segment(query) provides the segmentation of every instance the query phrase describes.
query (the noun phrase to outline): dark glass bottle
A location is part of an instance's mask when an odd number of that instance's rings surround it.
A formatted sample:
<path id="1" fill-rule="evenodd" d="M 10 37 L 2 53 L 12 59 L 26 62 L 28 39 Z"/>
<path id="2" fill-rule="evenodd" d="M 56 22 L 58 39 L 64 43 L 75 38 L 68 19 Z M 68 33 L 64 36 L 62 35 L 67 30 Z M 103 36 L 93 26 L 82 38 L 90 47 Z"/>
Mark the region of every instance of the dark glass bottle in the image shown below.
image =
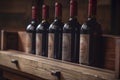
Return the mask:
<path id="1" fill-rule="evenodd" d="M 69 61 L 76 63 L 80 62 L 79 61 L 79 40 L 80 28 L 81 26 L 78 22 L 76 17 L 77 15 L 77 2 L 75 0 L 71 0 L 70 3 L 70 17 L 68 22 L 64 25 L 63 30 L 63 34 L 62 49 L 62 60 Z"/>
<path id="2" fill-rule="evenodd" d="M 45 56 L 47 57 L 48 55 L 48 31 L 47 31 L 49 27 L 49 24 L 47 20 L 49 15 L 49 11 L 48 6 L 44 4 L 42 7 L 42 22 L 37 26 L 36 31 L 36 55 L 40 55 Z"/>
<path id="3" fill-rule="evenodd" d="M 101 39 L 101 36 L 102 32 L 100 24 L 98 23 L 95 16 L 96 16 L 97 0 L 89 0 L 89 4 L 88 15 L 88 20 L 82 25 L 80 33 L 80 57 L 79 62 L 82 64 L 84 64 L 92 66 L 96 66 L 96 67 L 100 65 L 100 55 L 101 57 L 100 53 L 101 54 L 100 52 L 101 51 L 100 48 L 101 41 L 100 43 Z"/>
<path id="4" fill-rule="evenodd" d="M 62 53 L 62 32 L 63 24 L 61 20 L 62 14 L 62 5 L 60 3 L 56 2 L 55 5 L 55 18 L 53 22 L 52 23 L 49 28 L 48 41 L 48 57 L 50 58 L 61 59 Z"/>
<path id="5" fill-rule="evenodd" d="M 26 48 L 26 52 L 34 54 L 36 53 L 35 50 L 35 45 L 36 39 L 35 41 L 36 37 L 36 25 L 37 27 L 36 18 L 36 6 L 32 6 L 32 18 L 31 23 L 27 26 L 26 31 L 27 32 L 26 35 L 27 33 L 26 40 L 27 38 L 26 44 L 27 42 Z"/>

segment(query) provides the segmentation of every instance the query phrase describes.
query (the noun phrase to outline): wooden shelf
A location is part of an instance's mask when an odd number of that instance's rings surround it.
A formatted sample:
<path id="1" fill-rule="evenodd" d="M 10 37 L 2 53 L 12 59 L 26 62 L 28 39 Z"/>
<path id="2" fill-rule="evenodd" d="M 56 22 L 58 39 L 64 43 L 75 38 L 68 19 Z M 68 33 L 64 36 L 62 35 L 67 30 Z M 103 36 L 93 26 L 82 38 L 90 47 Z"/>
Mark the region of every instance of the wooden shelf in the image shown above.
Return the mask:
<path id="1" fill-rule="evenodd" d="M 89 80 L 89 79 L 94 80 L 115 80 L 115 72 L 110 70 L 107 70 L 96 68 L 91 67 L 77 64 L 72 63 L 68 62 L 58 61 L 60 60 L 49 59 L 44 57 L 32 55 L 30 54 L 26 55 L 27 53 L 16 51 L 8 50 L 10 51 L 0 51 L 0 65 L 8 67 L 12 69 L 16 70 L 30 74 L 49 80 L 56 80 L 56 76 L 52 75 L 51 73 L 54 71 L 60 71 L 61 73 L 61 78 L 60 80 Z M 11 60 L 13 60 L 13 59 L 18 61 L 18 64 L 12 63 Z"/>
<path id="2" fill-rule="evenodd" d="M 25 53 L 26 44 L 25 40 L 26 36 L 25 30 L 24 32 L 26 26 L 29 22 L 31 18 L 31 12 L 32 0 L 10 0 L 12 1 L 6 0 L 0 0 L 0 25 L 0 30 L 4 29 L 5 30 L 9 30 L 4 32 L 1 34 L 0 32 L 0 39 L 1 43 L 0 44 L 0 48 L 7 51 L 5 51 L 0 51 L 0 68 L 6 68 L 3 70 L 9 70 L 7 71 L 14 72 L 15 70 L 15 74 L 20 71 L 22 73 L 22 77 L 23 76 L 27 74 L 25 73 L 33 75 L 36 77 L 40 77 L 49 80 L 56 80 L 56 76 L 52 75 L 51 74 L 52 71 L 60 71 L 61 73 L 61 80 L 116 80 L 116 78 L 120 78 L 120 36 L 106 35 L 103 36 L 103 47 L 100 48 L 104 48 L 104 65 L 103 65 L 105 69 L 103 69 L 95 68 L 78 64 L 71 63 L 69 62 L 65 62 L 57 60 L 45 58 L 46 57 L 37 56 Z M 112 4 L 111 4 L 110 0 L 100 0 L 99 2 L 98 0 L 97 21 L 101 23 L 102 27 L 104 33 L 109 33 L 110 29 L 115 33 L 119 32 L 119 28 L 117 27 L 113 29 L 112 30 L 110 26 L 111 26 L 111 20 L 117 25 L 118 25 L 115 21 L 119 21 L 115 19 L 111 19 L 111 9 Z M 87 16 L 88 2 L 84 0 L 78 0 L 79 5 L 78 6 L 78 20 L 81 24 L 85 22 L 87 18 Z M 63 4 L 63 22 L 64 22 L 68 21 L 69 7 L 69 0 L 60 0 L 59 2 Z M 50 17 L 50 22 L 53 21 L 54 15 L 54 6 L 55 0 L 39 0 L 49 5 L 51 10 Z M 13 59 L 18 60 L 18 64 L 11 63 L 11 59 L 12 61 Z M 16 49 L 18 51 L 13 51 L 9 50 L 8 52 L 7 49 Z M 38 79 L 32 79 L 35 80 L 40 80 L 40 78 L 36 78 Z M 13 45 L 11 44 L 15 44 L 15 40 L 17 45 Z M 118 11 L 114 13 L 119 13 L 119 11 Z M 14 41 L 12 40 L 14 37 Z M 8 33 L 8 35 L 5 34 Z M 118 5 L 120 4 L 115 4 Z M 22 51 L 24 52 L 19 52 Z M 27 76 L 30 77 L 32 76 Z M 117 9 L 118 7 L 115 10 Z"/>
<path id="3" fill-rule="evenodd" d="M 120 66 L 120 38 L 119 36 L 107 35 L 103 35 L 102 38 L 102 44 L 101 51 L 102 49 L 104 54 L 103 58 L 104 62 L 103 67 L 105 69 L 94 68 L 89 66 L 79 65 L 81 64 L 76 64 L 68 62 L 60 61 L 62 60 L 49 59 L 45 57 L 38 56 L 26 53 L 25 54 L 26 48 L 26 42 L 25 40 L 26 36 L 26 32 L 24 31 L 7 31 L 2 30 L 1 37 L 1 50 L 3 50 L 4 51 L 0 51 L 0 65 L 5 66 L 12 69 L 30 74 L 34 75 L 35 76 L 50 80 L 54 80 L 56 77 L 53 75 L 51 75 L 52 70 L 53 71 L 60 71 L 61 73 L 61 80 L 81 80 L 89 80 L 89 78 L 93 80 L 113 80 L 119 78 Z M 11 63 L 11 59 L 12 61 L 13 59 L 18 60 L 18 65 Z M 17 51 L 7 50 L 9 49 L 14 49 Z M 16 45 L 12 45 L 15 43 L 16 43 Z"/>

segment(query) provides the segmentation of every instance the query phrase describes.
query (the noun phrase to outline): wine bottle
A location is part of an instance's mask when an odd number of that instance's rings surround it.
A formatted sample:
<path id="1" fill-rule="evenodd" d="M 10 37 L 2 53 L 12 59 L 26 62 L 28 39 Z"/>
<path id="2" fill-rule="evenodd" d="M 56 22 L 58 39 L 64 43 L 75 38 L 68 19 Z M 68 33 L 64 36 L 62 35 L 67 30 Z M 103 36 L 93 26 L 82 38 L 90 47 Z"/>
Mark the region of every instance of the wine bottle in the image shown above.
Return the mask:
<path id="1" fill-rule="evenodd" d="M 42 7 L 42 22 L 37 26 L 36 31 L 36 55 L 39 55 L 46 56 L 47 58 L 48 54 L 48 31 L 47 31 L 49 27 L 49 24 L 47 20 L 48 19 L 49 11 L 48 6 L 44 4 Z"/>
<path id="2" fill-rule="evenodd" d="M 36 6 L 32 6 L 32 18 L 31 23 L 27 26 L 26 31 L 27 32 L 26 35 L 26 40 L 27 38 L 26 44 L 27 42 L 26 47 L 26 52 L 29 53 L 35 54 L 35 43 L 36 31 L 35 32 L 37 24 L 36 21 Z"/>
<path id="3" fill-rule="evenodd" d="M 64 25 L 63 30 L 63 34 L 62 49 L 62 60 L 66 61 L 75 62 L 73 63 L 78 63 L 79 61 L 79 42 L 80 28 L 81 26 L 77 20 L 76 15 L 77 17 L 77 2 L 75 0 L 71 0 L 70 3 L 70 17 L 68 22 Z"/>
<path id="4" fill-rule="evenodd" d="M 49 28 L 48 41 L 48 56 L 49 58 L 60 59 L 61 61 L 62 53 L 62 32 L 63 24 L 61 20 L 62 14 L 62 5 L 60 3 L 56 2 L 55 5 L 55 18 L 53 22 L 52 23 Z"/>
<path id="5" fill-rule="evenodd" d="M 100 58 L 99 60 L 100 54 L 100 41 L 102 32 L 100 24 L 98 23 L 95 16 L 96 16 L 97 0 L 89 0 L 88 16 L 88 20 L 82 25 L 80 33 L 80 56 L 79 63 L 82 64 L 93 66 L 94 66 L 98 67 L 97 66 L 101 64 L 99 62 Z"/>

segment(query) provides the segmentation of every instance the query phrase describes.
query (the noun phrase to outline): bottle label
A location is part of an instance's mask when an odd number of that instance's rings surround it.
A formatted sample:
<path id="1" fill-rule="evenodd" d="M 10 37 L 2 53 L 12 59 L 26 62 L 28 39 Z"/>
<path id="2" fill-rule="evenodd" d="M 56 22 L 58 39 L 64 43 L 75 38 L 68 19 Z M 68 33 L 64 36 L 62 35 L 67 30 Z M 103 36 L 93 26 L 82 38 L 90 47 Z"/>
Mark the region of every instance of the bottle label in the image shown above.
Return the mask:
<path id="1" fill-rule="evenodd" d="M 80 49 L 78 50 L 80 50 L 79 63 L 84 64 L 89 64 L 89 35 L 87 34 L 80 34 Z"/>
<path id="2" fill-rule="evenodd" d="M 49 33 L 48 36 L 48 58 L 53 58 L 54 56 L 54 36 L 55 38 L 54 33 Z"/>
<path id="3" fill-rule="evenodd" d="M 26 33 L 26 52 L 28 53 L 32 53 L 32 33 Z"/>
<path id="4" fill-rule="evenodd" d="M 42 34 L 40 33 L 36 33 L 36 55 L 41 55 L 42 53 Z"/>
<path id="5" fill-rule="evenodd" d="M 63 33 L 63 37 L 62 46 L 62 60 L 69 61 L 71 61 L 71 45 L 72 47 L 71 42 L 71 34 L 69 33 Z"/>

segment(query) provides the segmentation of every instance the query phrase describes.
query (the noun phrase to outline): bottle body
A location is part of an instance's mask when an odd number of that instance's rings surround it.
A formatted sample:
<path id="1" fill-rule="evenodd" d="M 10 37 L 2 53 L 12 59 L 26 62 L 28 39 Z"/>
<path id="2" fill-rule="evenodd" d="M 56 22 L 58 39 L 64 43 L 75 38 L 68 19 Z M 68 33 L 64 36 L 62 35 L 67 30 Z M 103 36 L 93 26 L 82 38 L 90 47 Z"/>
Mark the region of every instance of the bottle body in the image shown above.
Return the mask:
<path id="1" fill-rule="evenodd" d="M 100 56 L 101 52 L 100 54 L 100 45 L 101 41 L 100 43 L 101 39 L 101 29 L 100 24 L 97 23 L 96 19 L 93 18 L 87 21 L 87 22 L 83 24 L 81 28 L 80 41 L 80 61 L 78 61 L 82 64 L 84 64 L 92 66 L 97 66 L 99 64 L 98 60 Z"/>
<path id="2" fill-rule="evenodd" d="M 48 31 L 49 23 L 47 21 L 43 20 L 42 21 L 37 27 L 36 30 L 36 55 L 39 55 L 46 56 L 47 58 L 48 54 Z"/>
<path id="3" fill-rule="evenodd" d="M 35 39 L 36 35 L 35 28 L 36 24 L 35 21 L 31 21 L 31 24 L 28 25 L 26 31 L 27 31 L 26 35 L 27 33 L 26 37 L 27 35 L 26 39 L 27 39 L 26 43 L 27 41 L 26 52 L 29 53 L 35 54 Z"/>
<path id="4" fill-rule="evenodd" d="M 80 62 L 79 61 L 79 39 L 80 25 L 77 21 L 77 19 L 71 18 L 70 18 L 68 22 L 68 23 L 65 24 L 63 28 L 63 34 L 62 49 L 62 60 L 67 61 L 68 61 L 76 63 Z"/>
<path id="5" fill-rule="evenodd" d="M 53 23 L 51 24 L 49 28 L 48 41 L 48 57 L 51 58 L 60 59 L 61 61 L 62 53 L 62 30 L 63 24 L 60 20 L 56 19 L 55 19 Z"/>

